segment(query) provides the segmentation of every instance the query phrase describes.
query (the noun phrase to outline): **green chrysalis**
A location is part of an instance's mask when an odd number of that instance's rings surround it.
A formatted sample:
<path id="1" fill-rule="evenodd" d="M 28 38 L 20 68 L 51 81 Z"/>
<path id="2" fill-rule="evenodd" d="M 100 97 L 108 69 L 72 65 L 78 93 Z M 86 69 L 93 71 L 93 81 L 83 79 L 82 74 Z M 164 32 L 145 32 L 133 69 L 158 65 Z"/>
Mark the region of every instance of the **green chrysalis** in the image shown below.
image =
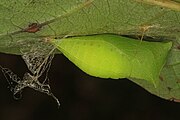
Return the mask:
<path id="1" fill-rule="evenodd" d="M 163 43 L 165 42 L 153 42 L 141 41 L 137 40 L 116 35 L 104 34 L 106 35 L 99 35 L 87 36 L 75 37 L 60 39 L 55 39 L 51 41 L 65 56 L 82 70 L 88 74 L 94 76 L 102 78 L 111 78 L 115 79 L 122 78 L 133 78 L 145 80 L 149 81 L 155 85 L 155 81 L 159 79 L 159 75 L 162 68 L 165 63 L 168 52 L 172 46 L 172 42 Z"/>

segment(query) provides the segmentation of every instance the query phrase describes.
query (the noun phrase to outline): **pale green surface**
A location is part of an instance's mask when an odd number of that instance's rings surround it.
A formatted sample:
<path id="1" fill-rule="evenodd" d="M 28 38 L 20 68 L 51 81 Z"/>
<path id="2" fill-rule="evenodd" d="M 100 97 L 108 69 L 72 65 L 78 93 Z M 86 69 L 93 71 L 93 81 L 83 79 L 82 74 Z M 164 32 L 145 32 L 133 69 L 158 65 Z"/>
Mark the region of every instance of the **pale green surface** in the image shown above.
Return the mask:
<path id="1" fill-rule="evenodd" d="M 88 74 L 98 77 L 105 78 L 112 78 L 116 79 L 121 78 L 133 78 L 138 79 L 145 80 L 151 83 L 156 87 L 160 81 L 159 78 L 160 72 L 162 68 L 165 63 L 168 53 L 172 45 L 172 42 L 165 43 L 140 41 L 119 36 L 115 35 L 96 35 L 92 36 L 85 36 L 60 39 L 53 40 L 52 43 L 68 58 L 81 69 Z"/>
<path id="2" fill-rule="evenodd" d="M 110 33 L 132 35 L 142 35 L 143 33 L 148 36 L 155 38 L 161 37 L 173 41 L 173 46 L 169 55 L 168 59 L 167 64 L 163 69 L 160 76 L 164 78 L 160 85 L 155 89 L 151 84 L 146 81 L 138 80 L 133 79 L 133 81 L 140 85 L 144 88 L 152 93 L 167 99 L 172 98 L 180 99 L 180 55 L 180 50 L 176 48 L 180 43 L 180 12 L 157 6 L 140 3 L 133 0 L 94 0 L 89 6 L 84 4 L 89 0 L 0 0 L 0 52 L 8 53 L 13 54 L 22 54 L 19 50 L 29 49 L 35 44 L 39 44 L 39 40 L 40 40 L 45 36 L 59 36 L 70 35 L 74 36 L 79 35 L 88 35 L 95 34 Z M 22 30 L 18 27 L 25 28 L 31 23 L 34 22 L 44 23 L 50 20 L 56 20 L 49 24 L 42 27 L 41 31 L 35 33 L 21 33 L 14 35 L 10 34 L 20 30 Z M 142 27 L 145 26 L 149 28 L 147 31 L 143 32 Z M 81 9 L 75 9 L 80 5 L 85 5 Z"/>
<path id="3" fill-rule="evenodd" d="M 43 37 L 39 36 L 55 36 L 72 35 L 74 36 L 79 35 L 83 35 L 109 33 L 132 35 L 142 35 L 143 32 L 142 27 L 144 26 L 149 28 L 145 33 L 145 35 L 152 36 L 165 36 L 169 38 L 173 38 L 174 42 L 177 38 L 175 36 L 179 34 L 180 28 L 180 12 L 172 10 L 158 6 L 154 6 L 137 2 L 134 0 L 8 0 L 1 0 L 0 5 L 0 52 L 4 52 L 9 53 L 20 54 L 19 49 L 27 48 L 27 44 L 30 45 Z M 41 30 L 35 34 L 33 33 L 21 33 L 14 35 L 9 36 L 8 34 L 22 30 L 18 27 L 27 28 L 30 23 L 36 22 L 40 23 L 44 23 L 53 20 L 55 21 L 43 26 Z M 89 4 L 85 4 L 89 1 Z"/>

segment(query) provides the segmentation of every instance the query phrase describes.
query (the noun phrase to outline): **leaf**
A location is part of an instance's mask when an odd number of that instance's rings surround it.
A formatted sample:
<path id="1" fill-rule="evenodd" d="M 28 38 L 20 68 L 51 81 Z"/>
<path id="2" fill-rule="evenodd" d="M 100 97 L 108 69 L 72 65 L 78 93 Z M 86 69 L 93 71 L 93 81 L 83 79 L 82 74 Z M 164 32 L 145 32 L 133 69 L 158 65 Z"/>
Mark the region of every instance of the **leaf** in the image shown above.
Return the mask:
<path id="1" fill-rule="evenodd" d="M 161 38 L 166 39 L 173 41 L 173 46 L 169 55 L 168 59 L 167 64 L 163 69 L 161 73 L 162 83 L 155 89 L 152 85 L 147 83 L 146 81 L 142 81 L 133 79 L 133 81 L 142 86 L 146 89 L 152 93 L 164 98 L 169 99 L 180 99 L 179 81 L 180 77 L 179 73 L 180 69 L 180 52 L 179 48 L 180 40 L 180 4 L 179 0 L 175 0 L 169 4 L 166 3 L 170 0 L 150 0 L 153 1 L 150 3 L 146 0 L 143 2 L 140 0 L 26 0 L 11 0 L 9 1 L 5 0 L 1 0 L 0 7 L 0 52 L 12 54 L 17 54 L 22 55 L 21 50 L 30 49 L 33 44 L 40 44 L 44 39 L 44 37 L 54 36 L 61 37 L 65 35 L 72 36 L 86 35 L 107 33 L 111 33 L 121 35 L 150 36 L 149 37 L 161 39 Z M 30 27 L 31 23 L 38 23 L 38 26 L 35 27 L 41 30 L 32 33 L 27 31 L 35 30 Z M 157 3 L 155 3 L 159 1 L 160 4 Z"/>
<path id="2" fill-rule="evenodd" d="M 164 37 L 164 36 L 175 40 L 174 36 L 179 34 L 180 24 L 179 20 L 180 18 L 180 12 L 177 10 L 171 10 L 171 7 L 164 7 L 160 5 L 154 5 L 133 1 L 135 0 L 78 0 L 80 1 L 74 0 L 33 0 L 29 1 L 21 0 L 12 0 L 7 2 L 6 0 L 1 0 L 0 11 L 0 51 L 8 53 L 21 54 L 20 49 L 26 48 L 28 44 L 30 46 L 38 41 L 43 38 L 40 36 L 62 36 L 67 35 L 71 36 L 84 35 L 96 34 L 109 33 L 129 35 L 141 35 L 145 33 L 146 36 L 156 37 L 154 36 Z M 40 31 L 37 31 L 35 34 L 27 31 L 31 23 L 38 23 Z M 180 6 L 178 2 L 175 3 Z"/>
<path id="3" fill-rule="evenodd" d="M 161 80 L 159 84 L 156 89 L 155 87 L 150 84 L 146 82 L 135 79 L 130 79 L 141 86 L 150 92 L 160 97 L 170 100 L 178 102 L 180 102 L 180 48 L 179 50 L 180 44 L 178 42 L 176 43 L 174 43 L 174 45 L 170 52 L 169 57 L 168 55 L 168 60 L 166 64 L 163 68 L 160 75 L 160 80 Z"/>

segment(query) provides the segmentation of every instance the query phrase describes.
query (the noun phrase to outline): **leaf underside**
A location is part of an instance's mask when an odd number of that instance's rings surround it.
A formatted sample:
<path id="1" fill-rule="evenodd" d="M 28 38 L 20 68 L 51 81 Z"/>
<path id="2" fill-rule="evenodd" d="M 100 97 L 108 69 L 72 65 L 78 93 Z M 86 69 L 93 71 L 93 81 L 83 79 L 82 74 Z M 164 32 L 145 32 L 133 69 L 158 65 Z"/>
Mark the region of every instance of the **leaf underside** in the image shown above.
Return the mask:
<path id="1" fill-rule="evenodd" d="M 151 84 L 141 80 L 132 80 L 150 92 L 166 99 L 171 99 L 176 101 L 180 100 L 180 31 L 180 12 L 179 1 L 175 0 L 176 9 L 171 8 L 174 5 L 164 7 L 163 5 L 149 4 L 144 3 L 134 0 L 79 0 L 41 0 L 43 1 L 35 0 L 13 0 L 9 1 L 5 0 L 1 0 L 0 7 L 0 52 L 12 54 L 16 54 L 21 55 L 21 50 L 30 49 L 33 44 L 38 44 L 44 37 L 48 36 L 52 36 L 61 37 L 66 35 L 70 36 L 89 35 L 94 34 L 111 33 L 121 35 L 149 36 L 149 37 L 162 40 L 173 40 L 173 46 L 171 50 L 168 58 L 167 63 L 164 67 L 160 75 L 161 83 L 156 89 Z M 38 23 L 40 30 L 34 33 L 27 32 L 28 25 L 31 23 Z"/>

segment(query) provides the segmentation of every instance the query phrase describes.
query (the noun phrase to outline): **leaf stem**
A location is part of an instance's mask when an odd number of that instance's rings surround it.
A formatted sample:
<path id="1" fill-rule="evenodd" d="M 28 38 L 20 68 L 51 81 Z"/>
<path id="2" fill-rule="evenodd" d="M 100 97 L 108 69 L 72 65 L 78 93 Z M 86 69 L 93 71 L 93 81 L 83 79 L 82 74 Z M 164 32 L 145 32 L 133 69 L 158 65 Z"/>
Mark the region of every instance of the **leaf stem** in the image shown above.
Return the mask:
<path id="1" fill-rule="evenodd" d="M 149 4 L 156 5 L 167 8 L 177 11 L 180 11 L 180 3 L 178 2 L 176 2 L 172 0 L 136 0 L 137 2 L 141 2 Z"/>

